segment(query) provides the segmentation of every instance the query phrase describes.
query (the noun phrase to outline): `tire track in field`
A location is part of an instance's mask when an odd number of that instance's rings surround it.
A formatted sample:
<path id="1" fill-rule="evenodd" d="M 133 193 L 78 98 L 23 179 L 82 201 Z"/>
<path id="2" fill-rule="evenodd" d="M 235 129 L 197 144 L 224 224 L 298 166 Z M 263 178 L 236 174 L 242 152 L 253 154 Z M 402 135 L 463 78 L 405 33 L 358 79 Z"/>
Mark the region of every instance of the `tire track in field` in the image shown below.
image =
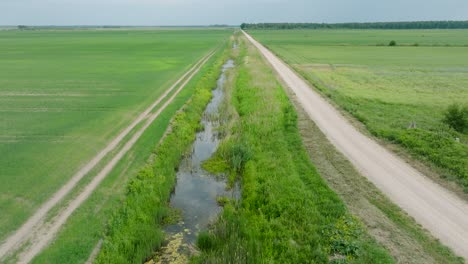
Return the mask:
<path id="1" fill-rule="evenodd" d="M 31 242 L 26 253 L 20 256 L 21 263 L 27 263 L 54 237 L 56 233 L 75 209 L 85 201 L 99 184 L 125 154 L 135 143 L 147 128 L 174 99 L 185 86 L 201 68 L 213 55 L 214 50 L 200 60 L 181 77 L 152 104 L 143 112 L 127 127 L 90 161 L 83 167 L 63 186 L 28 219 L 22 226 L 6 239 L 0 247 L 0 260 L 13 253 L 21 247 L 27 242 Z M 73 190 L 81 179 L 88 173 L 110 152 L 115 149 L 130 132 L 140 123 L 147 118 L 147 120 L 144 126 L 138 130 L 124 146 L 93 179 L 76 198 L 72 200 L 66 208 L 59 211 L 58 215 L 48 224 L 44 223 L 44 219 L 49 211 L 61 201 Z M 181 82 L 183 82 L 170 98 L 154 114 L 150 114 L 152 110 L 164 100 Z M 42 232 L 47 229 L 46 233 Z"/>
<path id="2" fill-rule="evenodd" d="M 468 204 L 463 200 L 434 182 L 370 138 L 360 132 L 330 104 L 316 92 L 301 78 L 282 61 L 270 51 L 243 31 L 248 40 L 259 50 L 284 82 L 297 96 L 298 100 L 312 121 L 314 121 L 334 146 L 347 157 L 360 173 L 368 179 L 395 203 L 405 211 L 443 243 L 453 249 L 455 253 L 468 259 Z"/>
<path id="3" fill-rule="evenodd" d="M 120 160 L 133 146 L 144 132 L 175 98 L 180 92 L 213 54 L 212 52 L 202 62 L 179 87 L 165 103 L 153 114 L 149 115 L 149 116 L 143 127 L 140 128 L 123 147 L 106 165 L 93 179 L 76 198 L 72 200 L 66 208 L 61 210 L 49 223 L 38 227 L 33 231 L 34 236 L 29 239 L 30 245 L 20 253 L 18 261 L 21 263 L 28 263 L 44 248 L 51 242 L 57 233 L 72 213 L 89 197 L 102 181 L 111 171 Z"/>

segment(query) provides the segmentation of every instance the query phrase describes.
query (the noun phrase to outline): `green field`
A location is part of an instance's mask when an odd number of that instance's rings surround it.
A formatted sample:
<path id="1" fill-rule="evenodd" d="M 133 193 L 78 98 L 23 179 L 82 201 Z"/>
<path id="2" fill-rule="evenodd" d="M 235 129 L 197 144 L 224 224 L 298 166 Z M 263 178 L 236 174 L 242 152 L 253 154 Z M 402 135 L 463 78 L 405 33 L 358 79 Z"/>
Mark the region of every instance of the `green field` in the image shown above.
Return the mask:
<path id="1" fill-rule="evenodd" d="M 404 147 L 409 153 L 436 169 L 442 176 L 456 181 L 468 191 L 468 136 L 452 129 L 443 123 L 444 113 L 449 105 L 455 103 L 468 105 L 468 30 L 253 30 L 248 32 L 281 57 L 339 106 L 353 115 L 364 124 L 372 134 Z M 391 47 L 387 44 L 392 40 L 396 41 L 397 46 Z M 416 129 L 408 129 L 411 123 L 416 124 Z"/>
<path id="2" fill-rule="evenodd" d="M 123 29 L 113 30 L 55 29 L 0 31 L 0 188 L 0 241 L 16 229 L 81 167 L 102 149 L 197 61 L 212 50 L 218 50 L 151 125 L 93 193 L 70 217 L 51 243 L 34 259 L 32 263 L 85 263 L 99 241 L 103 242 L 95 263 L 141 263 L 153 256 L 157 261 L 159 249 L 167 242 L 163 228 L 174 214 L 168 202 L 176 184 L 176 171 L 181 159 L 187 152 L 201 126 L 200 120 L 221 72 L 221 67 L 229 57 L 235 61 L 235 67 L 228 70 L 220 116 L 222 141 L 217 151 L 204 165 L 205 170 L 226 175 L 230 187 L 239 182 L 242 198 L 237 201 L 221 196 L 225 210 L 207 231 L 200 233 L 192 263 L 384 263 L 428 261 L 454 263 L 462 262 L 363 178 L 344 157 L 324 165 L 323 159 L 336 159 L 335 150 L 315 126 L 304 126 L 304 113 L 294 107 L 296 102 L 281 85 L 270 66 L 240 32 L 218 29 Z M 468 30 L 251 30 L 252 35 L 284 59 L 336 105 L 362 122 L 372 134 L 398 146 L 430 166 L 443 176 L 452 179 L 468 190 L 468 135 L 455 131 L 442 122 L 444 110 L 452 103 L 468 104 Z M 86 176 L 71 193 L 48 214 L 46 222 L 86 185 L 117 151 L 113 151 Z M 17 256 L 10 256 L 4 263 L 14 263 Z M 398 46 L 386 46 L 394 39 Z"/>
<path id="3" fill-rule="evenodd" d="M 221 44 L 231 31 L 223 30 L 76 30 L 0 31 L 0 128 L 0 212 L 0 240 L 19 226 L 43 202 L 62 185 L 84 164 L 96 154 L 119 132 L 125 127 L 144 109 L 157 98 L 196 61 Z M 170 116 L 166 116 L 157 130 L 163 132 Z M 149 153 L 145 153 L 140 159 L 146 159 Z M 178 100 L 179 107 L 185 102 Z"/>

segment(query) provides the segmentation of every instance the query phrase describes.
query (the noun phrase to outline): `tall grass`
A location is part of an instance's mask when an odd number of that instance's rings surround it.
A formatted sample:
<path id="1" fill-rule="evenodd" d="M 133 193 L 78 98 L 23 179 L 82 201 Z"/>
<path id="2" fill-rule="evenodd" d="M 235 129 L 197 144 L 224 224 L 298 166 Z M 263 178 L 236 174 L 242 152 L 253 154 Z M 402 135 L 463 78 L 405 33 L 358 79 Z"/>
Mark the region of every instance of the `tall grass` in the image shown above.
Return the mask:
<path id="1" fill-rule="evenodd" d="M 161 229 L 163 220 L 169 214 L 168 201 L 175 184 L 176 170 L 182 157 L 186 152 L 195 137 L 204 110 L 211 97 L 211 89 L 215 87 L 217 79 L 221 71 L 221 67 L 226 57 L 225 53 L 218 54 L 205 74 L 196 85 L 194 94 L 187 104 L 173 118 L 170 131 L 160 145 L 156 146 L 154 159 L 144 166 L 135 178 L 131 179 L 128 185 L 125 199 L 121 208 L 116 211 L 110 221 L 102 249 L 95 263 L 141 263 L 156 249 L 160 247 L 164 239 L 164 235 Z"/>
<path id="2" fill-rule="evenodd" d="M 231 97 L 238 115 L 231 129 L 232 135 L 220 146 L 219 151 L 230 152 L 224 148 L 232 148 L 234 153 L 238 153 L 239 146 L 248 146 L 249 155 L 240 154 L 244 163 L 239 171 L 237 163 L 228 163 L 228 171 L 238 173 L 242 188 L 242 199 L 238 202 L 228 203 L 219 219 L 208 233 L 203 233 L 199 238 L 198 246 L 203 252 L 192 260 L 196 263 L 384 263 L 394 262 L 385 251 L 367 236 L 359 221 L 350 216 L 341 200 L 326 184 L 312 165 L 305 151 L 297 126 L 297 116 L 283 89 L 277 82 L 273 74 L 258 52 L 242 38 L 240 57 L 236 60 L 239 64 Z M 223 156 L 216 154 L 215 159 Z"/>

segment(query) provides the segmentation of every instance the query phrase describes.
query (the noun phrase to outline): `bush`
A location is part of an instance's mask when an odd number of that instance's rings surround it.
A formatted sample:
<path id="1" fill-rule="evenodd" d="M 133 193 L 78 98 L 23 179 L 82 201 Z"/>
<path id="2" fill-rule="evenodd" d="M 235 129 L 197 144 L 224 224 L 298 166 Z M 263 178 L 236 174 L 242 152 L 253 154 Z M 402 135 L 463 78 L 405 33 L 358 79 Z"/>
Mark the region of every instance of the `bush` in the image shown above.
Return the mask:
<path id="1" fill-rule="evenodd" d="M 389 46 L 396 46 L 397 45 L 396 41 L 392 40 L 391 42 L 390 40 Z"/>
<path id="2" fill-rule="evenodd" d="M 463 133 L 468 127 L 468 106 L 463 107 L 457 104 L 453 104 L 449 106 L 444 114 L 444 117 L 443 122 L 450 126 L 452 128 L 461 133 Z"/>

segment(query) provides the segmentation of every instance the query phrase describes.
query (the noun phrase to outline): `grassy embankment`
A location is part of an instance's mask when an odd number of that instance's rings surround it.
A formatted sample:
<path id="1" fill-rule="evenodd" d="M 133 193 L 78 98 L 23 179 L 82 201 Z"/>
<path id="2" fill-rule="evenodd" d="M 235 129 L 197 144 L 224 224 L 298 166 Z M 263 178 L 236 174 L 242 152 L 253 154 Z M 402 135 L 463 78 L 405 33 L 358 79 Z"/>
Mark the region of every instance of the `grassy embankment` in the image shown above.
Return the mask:
<path id="1" fill-rule="evenodd" d="M 300 73 L 322 93 L 344 110 L 350 113 L 365 125 L 370 133 L 391 143 L 401 146 L 411 155 L 437 171 L 441 177 L 453 180 L 468 192 L 468 135 L 454 131 L 442 122 L 447 107 L 453 103 L 468 105 L 468 30 L 307 30 L 263 31 L 248 31 L 256 38 L 281 57 Z M 397 47 L 385 46 L 392 40 L 396 41 Z M 408 128 L 414 123 L 417 128 Z"/>
<path id="2" fill-rule="evenodd" d="M 164 234 L 161 228 L 170 211 L 168 202 L 175 183 L 175 173 L 181 159 L 194 139 L 197 130 L 201 129 L 200 122 L 205 107 L 211 98 L 211 89 L 215 87 L 217 79 L 221 71 L 221 67 L 226 58 L 226 53 L 218 53 L 217 57 L 201 79 L 196 83 L 194 93 L 188 103 L 175 115 L 171 124 L 171 128 L 160 145 L 156 146 L 154 158 L 148 162 L 128 184 L 125 200 L 122 206 L 114 215 L 110 221 L 102 249 L 95 263 L 140 263 L 156 249 L 160 247 L 164 239 Z"/>
<path id="3" fill-rule="evenodd" d="M 124 30 L 120 31 L 68 30 L 33 31 L 0 31 L 0 133 L 0 212 L 0 240 L 17 228 L 47 199 L 82 166 L 95 155 L 142 111 L 168 88 L 193 63 L 221 42 L 230 33 L 220 30 Z"/>
<path id="4" fill-rule="evenodd" d="M 204 165 L 213 172 L 227 170 L 229 174 L 238 176 L 242 187 L 242 197 L 240 203 L 232 202 L 225 205 L 223 213 L 210 231 L 199 235 L 198 246 L 203 253 L 192 261 L 199 263 L 325 263 L 331 261 L 335 263 L 393 263 L 392 257 L 367 235 L 361 223 L 349 214 L 345 206 L 335 193 L 329 189 L 312 164 L 304 148 L 297 126 L 297 115 L 291 103 L 269 67 L 255 48 L 240 38 L 240 53 L 236 61 L 237 69 L 229 79 L 234 81 L 227 85 L 227 97 L 234 106 L 232 113 L 227 114 L 234 120 L 229 123 L 230 131 L 213 158 Z"/>

